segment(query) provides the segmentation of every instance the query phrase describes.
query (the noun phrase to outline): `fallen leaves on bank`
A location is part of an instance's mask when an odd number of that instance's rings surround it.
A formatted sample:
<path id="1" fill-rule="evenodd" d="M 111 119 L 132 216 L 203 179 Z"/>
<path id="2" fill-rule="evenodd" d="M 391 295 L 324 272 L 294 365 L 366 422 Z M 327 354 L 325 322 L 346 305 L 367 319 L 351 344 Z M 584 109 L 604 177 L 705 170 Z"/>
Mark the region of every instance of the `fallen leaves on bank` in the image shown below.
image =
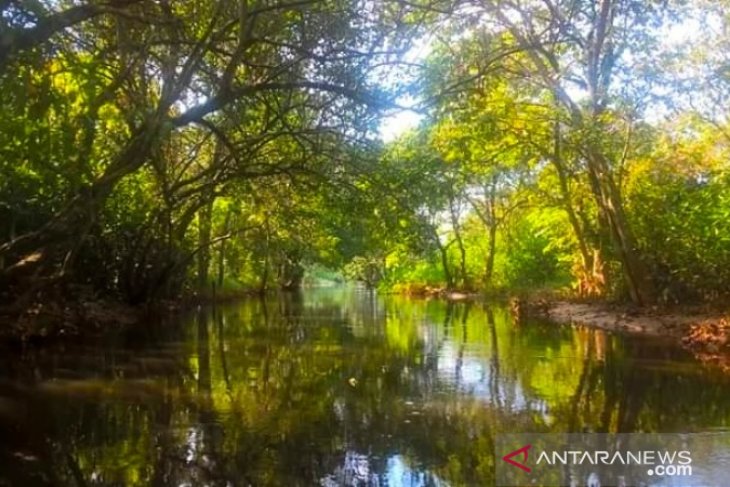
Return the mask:
<path id="1" fill-rule="evenodd" d="M 719 367 L 726 372 L 730 372 L 730 319 L 726 317 L 715 320 L 705 320 L 691 325 L 682 340 L 682 344 L 696 356 L 700 360 L 705 363 L 711 364 Z"/>

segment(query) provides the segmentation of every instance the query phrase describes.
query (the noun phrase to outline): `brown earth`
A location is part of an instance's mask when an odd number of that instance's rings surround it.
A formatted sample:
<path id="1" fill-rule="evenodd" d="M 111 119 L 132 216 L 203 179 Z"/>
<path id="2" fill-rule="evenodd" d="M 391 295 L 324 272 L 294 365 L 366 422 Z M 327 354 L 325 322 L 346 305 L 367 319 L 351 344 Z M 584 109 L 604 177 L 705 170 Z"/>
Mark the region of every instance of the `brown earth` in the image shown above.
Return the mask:
<path id="1" fill-rule="evenodd" d="M 45 303 L 38 303 L 20 315 L 0 313 L 0 342 L 7 343 L 43 343 L 71 337 L 94 335 L 112 329 L 121 329 L 136 324 L 144 314 L 144 310 L 125 305 L 112 300 L 95 299 L 69 302 L 50 301 Z"/>
<path id="2" fill-rule="evenodd" d="M 730 314 L 726 311 L 697 307 L 679 307 L 666 309 L 656 308 L 643 309 L 621 305 L 615 305 L 604 303 L 584 303 L 564 301 L 554 301 L 531 307 L 539 314 L 557 323 L 577 323 L 602 329 L 612 332 L 670 337 L 676 340 L 680 345 L 689 350 L 702 362 L 714 365 L 730 373 Z"/>

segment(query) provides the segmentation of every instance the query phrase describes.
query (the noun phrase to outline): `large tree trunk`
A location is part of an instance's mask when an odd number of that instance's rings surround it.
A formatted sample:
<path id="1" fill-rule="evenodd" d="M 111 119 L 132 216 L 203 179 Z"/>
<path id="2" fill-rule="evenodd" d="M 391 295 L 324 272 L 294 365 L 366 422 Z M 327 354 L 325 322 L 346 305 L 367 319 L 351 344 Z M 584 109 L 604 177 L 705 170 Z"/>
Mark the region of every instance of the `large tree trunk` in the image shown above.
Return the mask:
<path id="1" fill-rule="evenodd" d="M 442 266 L 446 283 L 447 289 L 452 289 L 454 286 L 454 282 L 453 275 L 451 271 L 448 256 L 448 248 L 442 244 L 438 235 L 435 235 L 435 241 L 440 254 Z"/>
<path id="2" fill-rule="evenodd" d="M 462 287 L 466 288 L 470 287 L 466 266 L 466 252 L 461 233 L 461 229 L 459 221 L 458 209 L 455 202 L 455 198 L 452 194 L 449 198 L 449 207 L 453 233 L 459 252 L 459 273 L 460 282 Z"/>
<path id="3" fill-rule="evenodd" d="M 197 257 L 197 277 L 199 289 L 203 290 L 207 288 L 211 255 L 210 251 L 212 206 L 212 200 L 202 208 L 198 214 L 198 226 L 199 248 L 201 249 Z"/>
<path id="4" fill-rule="evenodd" d="M 494 274 L 494 267 L 496 252 L 496 238 L 497 228 L 496 224 L 489 226 L 488 233 L 488 250 L 486 262 L 485 273 L 485 285 L 490 286 L 492 282 Z"/>
<path id="5" fill-rule="evenodd" d="M 98 180 L 78 192 L 61 211 L 39 229 L 22 235 L 0 246 L 0 257 L 6 266 L 0 270 L 0 288 L 5 291 L 1 301 L 9 305 L 8 312 L 13 313 L 22 312 L 35 300 L 40 298 L 43 291 L 62 282 L 70 274 L 75 259 L 110 195 L 121 180 L 136 171 L 145 163 L 162 132 L 161 115 L 151 118 L 137 130 L 126 146 Z"/>
<path id="6" fill-rule="evenodd" d="M 494 175 L 488 185 L 484 186 L 485 203 L 483 208 L 476 200 L 468 198 L 474 212 L 487 230 L 488 240 L 488 248 L 485 264 L 484 285 L 489 288 L 493 278 L 496 253 L 496 243 L 498 223 L 497 216 L 497 189 L 498 177 Z"/>
<path id="7" fill-rule="evenodd" d="M 488 251 L 485 272 L 485 285 L 490 286 L 492 282 L 494 273 L 494 266 L 496 254 L 497 221 L 496 206 L 496 192 L 497 180 L 495 175 L 492 181 L 488 191 L 487 201 L 488 205 L 487 212 L 487 219 L 482 221 L 488 225 Z"/>
<path id="8" fill-rule="evenodd" d="M 549 159 L 552 163 L 558 176 L 561 199 L 578 244 L 579 250 L 581 254 L 583 270 L 585 271 L 590 268 L 590 254 L 583 231 L 572 205 L 566 166 L 562 148 L 562 135 L 560 127 L 560 120 L 554 121 L 554 128 L 553 153 Z M 558 103 L 557 96 L 554 102 Z"/>
<path id="9" fill-rule="evenodd" d="M 217 279 L 218 287 L 220 288 L 224 285 L 225 269 L 225 260 L 226 256 L 227 240 L 223 240 L 220 244 L 218 254 L 218 274 Z M 232 212 L 228 211 L 225 218 L 223 231 L 222 234 L 226 234 L 230 231 L 230 227 L 231 217 Z"/>
<path id="10" fill-rule="evenodd" d="M 581 296 L 598 295 L 604 293 L 605 280 L 598 250 L 592 255 L 586 234 L 586 226 L 582 226 L 577 214 L 573 205 L 567 172 L 567 165 L 563 156 L 562 147 L 563 143 L 559 120 L 556 120 L 554 126 L 554 139 L 553 152 L 549 155 L 549 159 L 556 171 L 558 177 L 560 193 L 560 201 L 567 216 L 577 242 L 581 258 L 579 268 L 574 270 L 578 283 L 578 291 Z"/>
<path id="11" fill-rule="evenodd" d="M 641 306 L 650 305 L 656 303 L 656 291 L 648 269 L 640 257 L 636 242 L 625 214 L 622 199 L 618 188 L 607 170 L 607 163 L 604 156 L 599 151 L 591 151 L 588 159 L 590 176 L 594 181 L 594 187 L 599 191 L 596 195 L 597 203 L 602 213 L 612 240 L 615 251 L 622 265 L 622 269 L 629 293 L 632 301 Z"/>
<path id="12" fill-rule="evenodd" d="M 286 291 L 291 291 L 299 289 L 301 287 L 305 271 L 298 252 L 283 252 L 279 266 L 278 277 L 280 289 Z"/>

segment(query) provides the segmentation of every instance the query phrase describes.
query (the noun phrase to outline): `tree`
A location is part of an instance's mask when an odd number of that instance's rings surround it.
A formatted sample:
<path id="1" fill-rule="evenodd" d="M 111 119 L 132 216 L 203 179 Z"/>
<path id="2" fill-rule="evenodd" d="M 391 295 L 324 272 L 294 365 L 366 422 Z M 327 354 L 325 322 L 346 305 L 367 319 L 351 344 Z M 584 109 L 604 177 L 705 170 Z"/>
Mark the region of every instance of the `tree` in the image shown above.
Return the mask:
<path id="1" fill-rule="evenodd" d="M 639 29 L 651 21 L 659 20 L 658 4 L 628 0 L 603 0 L 599 2 L 543 2 L 542 6 L 526 10 L 521 3 L 486 3 L 485 8 L 512 37 L 531 62 L 529 71 L 553 97 L 556 107 L 565 112 L 564 123 L 582 135 L 580 152 L 596 203 L 601 213 L 601 221 L 611 238 L 615 255 L 621 263 L 628 291 L 634 303 L 645 305 L 655 303 L 656 295 L 651 276 L 643 262 L 625 211 L 623 199 L 615 175 L 616 169 L 620 162 L 600 136 L 613 130 L 612 95 L 611 86 L 621 62 L 621 57 L 626 51 L 649 45 L 648 37 L 642 38 Z M 585 90 L 586 102 L 581 104 L 570 95 L 567 87 L 572 83 Z"/>
<path id="2" fill-rule="evenodd" d="M 347 3 L 315 4 L 295 2 L 272 5 L 259 2 L 220 0 L 171 5 L 165 2 L 125 1 L 44 8 L 3 2 L 3 21 L 12 27 L 2 37 L 3 69 L 0 84 L 14 95 L 4 103 L 9 120 L 0 142 L 8 161 L 19 162 L 2 167 L 20 177 L 23 173 L 35 178 L 53 174 L 56 187 L 46 187 L 54 199 L 40 211 L 25 206 L 23 197 L 11 196 L 5 209 L 11 222 L 0 245 L 3 287 L 14 289 L 5 298 L 33 299 L 41 287 L 67 279 L 88 237 L 107 224 L 100 220 L 110 199 L 125 182 L 144 174 L 159 182 L 163 207 L 144 226 L 149 231 L 166 221 L 170 241 L 180 242 L 197 212 L 209 207 L 227 181 L 270 173 L 292 171 L 291 160 L 278 167 L 258 166 L 253 161 L 265 159 L 273 146 L 283 155 L 287 144 L 316 145 L 319 134 L 338 133 L 345 138 L 370 134 L 376 111 L 387 104 L 387 98 L 375 88 L 374 72 L 391 64 L 406 41 L 404 30 L 418 27 L 419 7 L 384 1 L 373 15 Z M 47 145 L 34 143 L 44 134 L 54 145 L 57 133 L 66 138 L 62 146 L 52 145 L 50 169 L 47 163 Z M 18 222 L 27 211 L 39 216 L 38 220 Z M 27 130 L 29 116 L 39 121 L 37 131 Z M 27 98 L 26 93 L 43 94 L 36 100 Z M 176 148 L 164 155 L 160 149 L 167 146 Z M 19 74 L 26 83 L 23 87 L 17 81 Z M 204 261 L 207 250 L 197 253 Z M 208 242 L 203 230 L 201 244 Z M 171 262 L 168 270 L 180 268 Z"/>

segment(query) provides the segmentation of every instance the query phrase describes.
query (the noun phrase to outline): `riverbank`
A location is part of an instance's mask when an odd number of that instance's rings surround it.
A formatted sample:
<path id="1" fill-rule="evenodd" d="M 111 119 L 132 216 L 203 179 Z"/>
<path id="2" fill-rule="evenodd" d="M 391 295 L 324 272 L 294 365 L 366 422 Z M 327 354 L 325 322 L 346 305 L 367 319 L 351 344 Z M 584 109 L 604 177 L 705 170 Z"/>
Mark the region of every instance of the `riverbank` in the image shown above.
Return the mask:
<path id="1" fill-rule="evenodd" d="M 151 306 L 131 306 L 115 300 L 99 298 L 95 299 L 84 298 L 71 300 L 51 300 L 37 304 L 20 314 L 10 312 L 0 313 L 0 345 L 8 347 L 32 345 L 41 345 L 66 341 L 81 341 L 94 338 L 106 334 L 130 329 L 143 323 L 149 318 L 167 315 L 181 307 L 175 302 L 161 302 Z"/>
<path id="2" fill-rule="evenodd" d="M 134 306 L 109 298 L 95 298 L 81 294 L 68 299 L 48 300 L 42 303 L 37 303 L 21 314 L 0 310 L 0 346 L 15 346 L 29 344 L 41 345 L 66 340 L 80 340 L 97 337 L 101 335 L 132 329 L 138 326 L 142 326 L 149 321 L 171 316 L 199 305 L 210 305 L 235 301 L 262 293 L 254 291 L 226 291 L 228 292 L 206 293 L 192 292 L 175 299 L 162 300 L 147 304 Z"/>
<path id="3" fill-rule="evenodd" d="M 535 293 L 529 296 L 507 300 L 510 310 L 516 318 L 535 317 L 561 324 L 578 324 L 605 330 L 614 333 L 638 334 L 650 337 L 669 337 L 691 352 L 702 362 L 716 365 L 730 373 L 730 314 L 725 310 L 707 307 L 639 308 L 624 304 L 601 302 L 580 302 L 540 293 Z M 19 317 L 0 316 L 0 343 L 7 345 L 44 344 L 58 341 L 83 339 L 135 328 L 151 320 L 170 316 L 196 306 L 233 301 L 261 293 L 240 291 L 214 294 L 191 293 L 176 300 L 161 301 L 154 304 L 138 307 L 126 305 L 110 299 L 78 299 L 70 301 L 39 304 Z M 410 294 L 411 297 L 452 301 L 470 301 L 483 299 L 479 294 L 443 289 L 429 289 L 428 292 Z"/>
<path id="4" fill-rule="evenodd" d="M 597 302 L 587 303 L 558 300 L 531 307 L 537 310 L 537 314 L 556 323 L 569 323 L 589 326 L 613 332 L 660 337 L 669 337 L 694 354 L 701 361 L 718 367 L 730 373 L 730 313 L 726 310 L 696 306 L 690 306 L 666 308 L 637 308 L 626 305 Z"/>
<path id="5" fill-rule="evenodd" d="M 497 300 L 506 300 L 509 309 L 517 322 L 528 317 L 545 319 L 558 324 L 578 324 L 600 329 L 613 333 L 621 333 L 655 337 L 669 338 L 692 353 L 701 362 L 717 366 L 730 374 L 730 310 L 721 306 L 683 306 L 640 308 L 626 303 L 613 303 L 597 300 L 588 302 L 572 300 L 568 297 L 560 296 L 549 290 L 539 290 L 520 294 L 509 299 L 504 296 L 491 296 Z M 484 295 L 439 287 L 417 287 L 411 286 L 397 294 L 415 298 L 442 299 L 449 301 L 467 301 L 485 299 Z"/>

